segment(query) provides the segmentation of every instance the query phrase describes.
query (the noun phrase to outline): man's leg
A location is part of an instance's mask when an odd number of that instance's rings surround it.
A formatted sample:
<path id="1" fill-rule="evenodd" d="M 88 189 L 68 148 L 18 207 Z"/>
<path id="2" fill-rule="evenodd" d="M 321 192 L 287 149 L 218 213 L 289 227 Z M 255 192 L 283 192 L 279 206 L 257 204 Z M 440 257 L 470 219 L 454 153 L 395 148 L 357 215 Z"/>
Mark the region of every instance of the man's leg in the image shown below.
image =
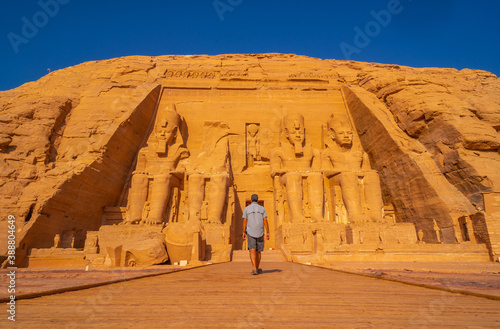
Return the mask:
<path id="1" fill-rule="evenodd" d="M 261 253 L 263 251 L 264 247 L 264 236 L 260 237 L 262 238 L 257 239 L 257 247 L 256 252 L 257 250 L 257 256 L 256 267 L 258 274 L 261 274 L 263 272 L 262 269 L 260 269 Z"/>
<path id="2" fill-rule="evenodd" d="M 257 270 L 260 262 L 260 252 L 259 252 L 255 249 L 251 249 L 250 252 L 250 258 L 252 263 L 253 269 Z"/>
<path id="3" fill-rule="evenodd" d="M 256 276 L 258 267 L 257 260 L 258 256 L 256 255 L 258 254 L 257 249 L 257 242 L 255 238 L 249 235 L 247 235 L 248 246 L 249 250 L 250 258 L 253 268 L 251 274 Z"/>
<path id="4" fill-rule="evenodd" d="M 261 252 L 256 250 L 256 261 L 254 269 L 255 267 L 255 269 L 259 269 L 260 262 L 261 258 Z"/>

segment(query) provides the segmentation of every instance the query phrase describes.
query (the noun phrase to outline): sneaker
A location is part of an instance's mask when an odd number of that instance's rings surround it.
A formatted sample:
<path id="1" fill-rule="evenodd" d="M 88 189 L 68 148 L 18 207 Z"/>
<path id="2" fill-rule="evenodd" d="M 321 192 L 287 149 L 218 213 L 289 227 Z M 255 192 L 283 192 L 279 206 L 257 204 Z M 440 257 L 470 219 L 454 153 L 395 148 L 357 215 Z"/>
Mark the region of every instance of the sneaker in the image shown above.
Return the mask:
<path id="1" fill-rule="evenodd" d="M 260 267 L 257 271 L 258 274 L 262 274 L 263 272 L 263 271 Z"/>
<path id="2" fill-rule="evenodd" d="M 251 272 L 251 275 L 257 275 L 258 273 L 259 272 L 255 269 L 254 268 Z"/>

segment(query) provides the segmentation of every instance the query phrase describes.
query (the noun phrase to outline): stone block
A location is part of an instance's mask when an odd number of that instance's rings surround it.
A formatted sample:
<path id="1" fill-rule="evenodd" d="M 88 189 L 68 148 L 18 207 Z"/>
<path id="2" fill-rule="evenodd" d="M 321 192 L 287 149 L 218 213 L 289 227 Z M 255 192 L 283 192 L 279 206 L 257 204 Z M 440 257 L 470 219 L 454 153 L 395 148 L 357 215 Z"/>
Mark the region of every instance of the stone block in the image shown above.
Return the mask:
<path id="1" fill-rule="evenodd" d="M 98 234 L 98 244 L 100 253 L 104 255 L 111 260 L 111 266 L 146 266 L 163 263 L 168 260 L 168 256 L 162 232 L 162 226 L 123 225 L 115 225 L 109 226 L 105 225 L 100 228 Z"/>

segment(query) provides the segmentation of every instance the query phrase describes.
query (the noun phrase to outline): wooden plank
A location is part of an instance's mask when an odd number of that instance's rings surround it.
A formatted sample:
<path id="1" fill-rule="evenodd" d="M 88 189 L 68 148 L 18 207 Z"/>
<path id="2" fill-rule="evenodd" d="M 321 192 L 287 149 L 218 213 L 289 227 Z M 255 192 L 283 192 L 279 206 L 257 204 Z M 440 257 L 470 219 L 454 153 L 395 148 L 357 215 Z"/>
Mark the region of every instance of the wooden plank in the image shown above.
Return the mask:
<path id="1" fill-rule="evenodd" d="M 17 324 L 25 328 L 153 328 L 330 328 L 378 328 L 397 327 L 414 328 L 437 327 L 444 328 L 474 326 L 484 328 L 495 328 L 500 326 L 500 302 L 483 298 L 460 295 L 371 278 L 335 272 L 325 269 L 283 262 L 263 263 L 264 274 L 256 276 L 250 275 L 251 265 L 244 262 L 233 262 L 151 277 L 100 287 L 17 302 Z"/>

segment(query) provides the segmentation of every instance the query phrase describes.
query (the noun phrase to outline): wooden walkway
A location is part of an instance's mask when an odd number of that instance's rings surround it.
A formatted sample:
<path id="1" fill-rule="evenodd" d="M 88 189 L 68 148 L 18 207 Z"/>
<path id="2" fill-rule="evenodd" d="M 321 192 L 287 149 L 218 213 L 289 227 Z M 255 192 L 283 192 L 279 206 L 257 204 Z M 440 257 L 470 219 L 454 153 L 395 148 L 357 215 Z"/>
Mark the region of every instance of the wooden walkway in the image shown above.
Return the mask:
<path id="1" fill-rule="evenodd" d="M 263 275 L 251 276 L 249 260 L 195 268 L 190 270 L 38 298 L 18 301 L 15 327 L 22 328 L 213 328 L 474 328 L 500 328 L 500 302 L 483 298 L 450 293 L 355 275 L 342 273 L 315 267 L 276 261 L 262 263 Z M 5 313 L 0 325 L 10 324 Z"/>

